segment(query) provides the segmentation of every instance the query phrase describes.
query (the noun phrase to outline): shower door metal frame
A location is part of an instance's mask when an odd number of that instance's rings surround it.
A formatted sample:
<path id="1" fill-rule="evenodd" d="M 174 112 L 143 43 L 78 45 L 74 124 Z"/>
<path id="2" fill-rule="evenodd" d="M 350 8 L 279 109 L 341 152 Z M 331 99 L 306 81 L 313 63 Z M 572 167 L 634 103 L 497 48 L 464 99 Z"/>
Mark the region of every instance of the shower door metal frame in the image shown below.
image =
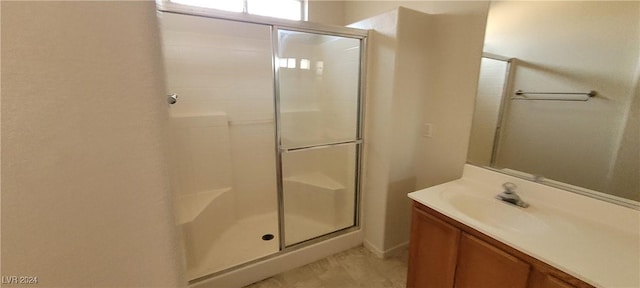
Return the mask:
<path id="1" fill-rule="evenodd" d="M 280 250 L 272 254 L 225 269 L 188 281 L 190 285 L 272 258 L 345 234 L 359 230 L 361 226 L 361 207 L 362 167 L 364 148 L 364 115 L 366 88 L 365 84 L 366 74 L 367 44 L 368 30 L 347 27 L 326 25 L 301 21 L 294 21 L 241 13 L 228 12 L 173 3 L 166 0 L 156 0 L 156 8 L 158 12 L 163 12 L 231 21 L 269 26 L 271 30 L 272 52 L 272 66 L 274 85 L 274 103 L 275 109 L 274 113 L 276 133 L 276 175 L 278 188 L 279 246 Z M 279 111 L 278 94 L 279 89 L 277 68 L 277 33 L 278 29 L 357 39 L 360 39 L 360 62 L 358 84 L 358 110 L 356 140 L 348 142 L 356 145 L 355 178 L 354 225 L 343 229 L 320 236 L 286 247 L 284 243 L 284 222 L 282 188 L 282 173 L 280 141 Z M 337 143 L 327 143 L 322 145 L 344 145 L 345 141 Z"/>
<path id="2" fill-rule="evenodd" d="M 500 150 L 500 142 L 502 138 L 503 130 L 505 123 L 503 118 L 506 110 L 508 109 L 508 103 L 506 95 L 511 87 L 513 72 L 512 66 L 516 60 L 516 58 L 510 58 L 490 53 L 484 52 L 483 53 L 481 58 L 485 58 L 493 60 L 505 62 L 506 65 L 504 73 L 504 81 L 500 97 L 500 103 L 497 116 L 498 120 L 495 127 L 490 160 L 490 166 L 493 167 L 496 165 L 498 154 Z"/>
<path id="3" fill-rule="evenodd" d="M 298 21 L 282 19 L 243 13 L 238 13 L 174 3 L 167 0 L 156 0 L 156 7 L 157 11 L 194 16 L 199 16 L 209 18 L 262 25 L 274 27 L 277 26 L 284 29 L 295 31 L 316 33 L 334 36 L 339 36 L 362 39 L 368 37 L 368 30 L 348 27 L 322 24 L 303 21 Z"/>
<path id="4" fill-rule="evenodd" d="M 367 42 L 367 35 L 346 33 L 342 31 L 335 32 L 330 30 L 322 29 L 322 30 L 305 27 L 301 27 L 286 25 L 272 25 L 272 59 L 274 75 L 274 87 L 276 135 L 276 163 L 278 194 L 279 242 L 281 252 L 291 251 L 304 246 L 319 242 L 332 237 L 358 229 L 360 226 L 360 217 L 362 157 L 364 140 L 364 100 L 366 72 Z M 360 41 L 359 69 L 358 81 L 357 112 L 356 135 L 355 140 L 323 143 L 294 148 L 281 148 L 281 143 L 280 94 L 280 84 L 278 50 L 279 52 L 278 39 L 278 31 L 281 30 L 355 39 Z M 287 246 L 285 242 L 285 230 L 284 193 L 282 169 L 282 154 L 287 152 L 333 147 L 347 145 L 356 145 L 355 167 L 354 215 L 353 226 L 348 227 L 309 239 Z"/>

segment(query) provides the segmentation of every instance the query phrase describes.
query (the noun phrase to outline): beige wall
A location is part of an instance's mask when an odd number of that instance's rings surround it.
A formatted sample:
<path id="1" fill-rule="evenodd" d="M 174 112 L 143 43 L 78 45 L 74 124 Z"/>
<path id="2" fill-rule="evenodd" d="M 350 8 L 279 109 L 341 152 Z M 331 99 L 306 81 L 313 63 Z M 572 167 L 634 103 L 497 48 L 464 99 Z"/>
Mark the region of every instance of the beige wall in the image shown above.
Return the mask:
<path id="1" fill-rule="evenodd" d="M 355 0 L 351 1 L 345 1 L 345 23 L 351 23 L 379 14 L 386 12 L 401 6 L 407 8 L 429 14 L 460 15 L 486 15 L 489 1 L 382 1 L 360 0 Z M 484 27 L 484 23 L 480 26 Z"/>
<path id="2" fill-rule="evenodd" d="M 390 161 L 389 180 L 387 187 L 387 195 L 384 246 L 385 251 L 406 243 L 410 227 L 410 200 L 406 194 L 416 190 L 418 177 L 416 152 L 420 141 L 423 112 L 422 108 L 429 93 L 430 84 L 429 79 L 430 73 L 428 57 L 431 51 L 430 40 L 433 31 L 428 28 L 432 20 L 429 15 L 408 9 L 400 8 L 398 20 L 398 46 L 394 79 L 395 83 L 393 92 L 394 101 L 391 107 L 390 131 L 388 136 Z"/>
<path id="3" fill-rule="evenodd" d="M 354 27 L 374 29 L 369 58 L 365 150 L 366 173 L 363 199 L 365 242 L 374 252 L 383 255 L 408 242 L 410 205 L 406 193 L 459 178 L 465 161 L 472 113 L 476 90 L 488 2 L 440 2 L 350 1 L 345 4 L 345 20 L 349 22 L 397 8 L 400 4 L 416 10 L 402 9 L 385 13 L 356 23 Z M 424 123 L 433 124 L 432 137 L 422 137 Z"/>
<path id="4" fill-rule="evenodd" d="M 484 51 L 518 59 L 514 67 L 514 77 L 510 94 L 519 89 L 526 91 L 565 91 L 570 92 L 596 90 L 599 95 L 585 102 L 537 101 L 507 101 L 502 137 L 497 165 L 536 174 L 541 174 L 548 178 L 599 191 L 606 191 L 609 171 L 615 160 L 615 154 L 620 141 L 626 113 L 633 92 L 635 71 L 638 64 L 640 41 L 639 2 L 506 2 L 493 2 L 489 15 Z"/>
<path id="5" fill-rule="evenodd" d="M 431 123 L 433 128 L 433 138 L 419 138 L 416 151 L 416 169 L 422 172 L 418 176 L 418 187 L 426 187 L 445 182 L 460 177 L 462 173 L 462 167 L 466 160 L 469 133 L 476 90 L 487 16 L 489 5 L 489 1 L 346 1 L 345 6 L 345 22 L 349 23 L 387 11 L 401 6 L 431 15 L 430 27 L 423 27 L 424 34 L 428 28 L 434 32 L 428 38 L 430 52 L 428 56 L 430 87 L 430 97 L 425 97 L 421 123 Z"/>
<path id="6" fill-rule="evenodd" d="M 381 257 L 385 250 L 384 241 L 386 225 L 386 218 L 387 188 L 389 181 L 390 158 L 388 155 L 391 144 L 389 137 L 390 122 L 392 117 L 390 108 L 393 102 L 394 77 L 396 64 L 398 10 L 394 10 L 362 21 L 352 25 L 364 29 L 372 29 L 369 40 L 366 97 L 363 173 L 361 197 L 361 206 L 365 236 L 365 245 Z"/>
<path id="7" fill-rule="evenodd" d="M 2 180 L 2 275 L 38 276 L 39 287 L 175 287 L 181 284 L 181 273 L 164 151 L 167 116 L 156 16 L 153 2 L 3 2 L 2 7 Z"/>
<path id="8" fill-rule="evenodd" d="M 346 24 L 345 19 L 345 1 L 317 0 L 309 0 L 308 3 L 308 21 L 316 23 L 321 23 L 330 25 L 343 26 Z"/>
<path id="9" fill-rule="evenodd" d="M 428 59 L 431 73 L 431 95 L 425 99 L 422 123 L 433 123 L 432 138 L 419 138 L 417 154 L 418 188 L 423 188 L 446 182 L 461 177 L 467 154 L 473 108 L 476 95 L 484 34 L 489 2 L 446 2 L 433 10 L 433 24 L 434 36 L 432 40 L 433 50 Z"/>

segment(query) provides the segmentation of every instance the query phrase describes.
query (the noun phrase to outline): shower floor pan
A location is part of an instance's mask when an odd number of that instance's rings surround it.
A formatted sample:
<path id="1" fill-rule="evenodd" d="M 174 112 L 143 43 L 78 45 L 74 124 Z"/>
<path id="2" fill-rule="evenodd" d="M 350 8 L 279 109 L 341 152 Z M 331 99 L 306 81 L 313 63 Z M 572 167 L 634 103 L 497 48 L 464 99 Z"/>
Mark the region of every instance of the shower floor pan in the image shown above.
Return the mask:
<path id="1" fill-rule="evenodd" d="M 258 215 L 237 221 L 216 239 L 216 241 L 212 242 L 208 252 L 196 266 L 186 268 L 186 275 L 189 281 L 204 276 L 247 262 L 264 257 L 279 251 L 278 226 L 278 220 L 276 212 L 267 214 Z M 261 237 L 266 234 L 272 234 L 276 237 L 265 242 Z"/>

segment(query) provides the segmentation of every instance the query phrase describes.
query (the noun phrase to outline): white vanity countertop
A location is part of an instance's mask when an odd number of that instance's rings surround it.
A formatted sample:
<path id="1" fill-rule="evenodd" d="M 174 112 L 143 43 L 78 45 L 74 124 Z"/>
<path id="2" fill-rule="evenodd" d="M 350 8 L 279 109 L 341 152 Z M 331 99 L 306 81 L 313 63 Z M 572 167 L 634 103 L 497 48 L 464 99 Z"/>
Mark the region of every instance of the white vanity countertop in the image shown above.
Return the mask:
<path id="1" fill-rule="evenodd" d="M 409 197 L 418 202 L 561 270 L 596 287 L 640 287 L 640 211 L 616 205 L 570 192 L 536 183 L 466 164 L 463 178 L 411 193 Z M 493 197 L 503 191 L 502 182 L 513 182 L 519 187 L 515 190 L 524 201 L 531 205 L 527 208 L 519 208 L 495 199 Z"/>

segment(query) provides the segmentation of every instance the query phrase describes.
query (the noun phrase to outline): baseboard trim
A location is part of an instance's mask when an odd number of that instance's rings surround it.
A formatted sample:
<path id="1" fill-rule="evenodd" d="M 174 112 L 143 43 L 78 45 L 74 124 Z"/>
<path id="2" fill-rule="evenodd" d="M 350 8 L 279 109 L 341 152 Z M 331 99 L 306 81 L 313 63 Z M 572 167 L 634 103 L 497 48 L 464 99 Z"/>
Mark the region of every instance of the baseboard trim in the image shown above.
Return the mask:
<path id="1" fill-rule="evenodd" d="M 402 243 L 391 248 L 386 250 L 384 253 L 384 258 L 386 258 L 397 255 L 399 253 L 403 250 L 407 249 L 409 246 L 409 241 L 405 241 L 407 242 Z"/>
<path id="2" fill-rule="evenodd" d="M 371 252 L 377 257 L 382 259 L 383 257 L 384 259 L 384 252 L 375 246 L 365 239 L 364 241 L 363 239 L 363 246 L 369 250 Z"/>
<path id="3" fill-rule="evenodd" d="M 363 246 L 369 250 L 371 252 L 377 257 L 383 259 L 385 259 L 395 255 L 401 251 L 409 246 L 409 241 L 400 244 L 388 249 L 384 250 L 384 251 L 379 249 L 375 246 L 365 239 L 364 241 L 363 239 Z"/>

